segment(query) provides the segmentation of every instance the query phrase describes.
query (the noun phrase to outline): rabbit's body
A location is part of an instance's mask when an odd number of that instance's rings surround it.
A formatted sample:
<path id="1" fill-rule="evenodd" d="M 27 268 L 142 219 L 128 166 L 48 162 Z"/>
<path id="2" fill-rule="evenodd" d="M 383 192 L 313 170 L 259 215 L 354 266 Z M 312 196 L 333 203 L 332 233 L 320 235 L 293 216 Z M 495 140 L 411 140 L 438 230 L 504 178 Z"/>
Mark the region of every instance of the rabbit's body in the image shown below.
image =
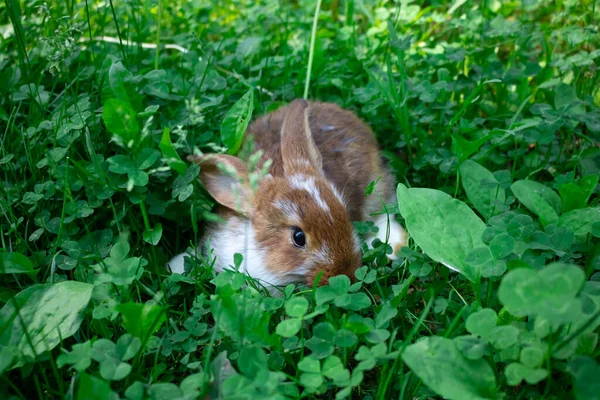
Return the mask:
<path id="1" fill-rule="evenodd" d="M 332 104 L 322 103 L 308 103 L 302 100 L 296 100 L 288 106 L 255 120 L 247 130 L 246 143 L 263 152 L 260 165 L 270 159 L 269 175 L 260 180 L 258 190 L 254 192 L 250 189 L 247 165 L 238 158 L 222 155 L 207 155 L 196 160 L 201 166 L 201 179 L 213 197 L 226 208 L 220 211 L 226 222 L 209 226 L 205 235 L 214 251 L 216 271 L 220 271 L 232 265 L 233 253 L 240 253 L 245 257 L 240 270 L 268 284 L 279 285 L 302 281 L 311 284 L 319 272 L 323 270 L 323 283 L 336 274 L 345 274 L 351 277 L 361 263 L 359 243 L 352 229 L 351 221 L 371 219 L 369 215 L 381 209 L 381 202 L 394 202 L 394 181 L 383 165 L 376 140 L 371 130 L 352 113 Z M 377 236 L 391 245 L 395 253 L 405 242 L 404 230 L 393 218 L 389 218 L 384 214 L 373 219 L 380 229 Z M 181 254 L 169 263 L 173 272 L 183 273 L 183 258 Z M 237 172 L 239 179 L 233 179 L 216 166 L 218 162 Z M 368 184 L 379 179 L 374 193 L 366 197 L 364 193 Z"/>

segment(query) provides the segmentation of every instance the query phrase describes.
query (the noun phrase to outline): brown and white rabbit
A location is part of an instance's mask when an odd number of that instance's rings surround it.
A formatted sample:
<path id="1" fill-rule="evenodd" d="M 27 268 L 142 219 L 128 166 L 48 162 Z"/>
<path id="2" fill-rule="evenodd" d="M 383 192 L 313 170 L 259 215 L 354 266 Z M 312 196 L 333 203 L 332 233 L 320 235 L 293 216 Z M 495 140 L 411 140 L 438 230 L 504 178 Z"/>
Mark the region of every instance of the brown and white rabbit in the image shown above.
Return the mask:
<path id="1" fill-rule="evenodd" d="M 190 158 L 201 166 L 200 178 L 207 190 L 222 207 L 219 213 L 226 222 L 210 225 L 202 242 L 208 239 L 216 257 L 214 267 L 217 272 L 231 267 L 234 252 L 243 254 L 243 261 L 240 270 L 268 285 L 276 286 L 302 282 L 311 285 L 319 272 L 324 271 L 320 283 L 327 283 L 329 278 L 342 273 L 354 279 L 354 271 L 361 266 L 361 251 L 351 221 L 373 220 L 379 228 L 378 238 L 391 245 L 395 254 L 406 242 L 405 230 L 391 217 L 384 214 L 373 218 L 369 215 L 382 209 L 381 201 L 388 203 L 395 201 L 395 182 L 384 167 L 376 140 L 371 130 L 356 115 L 333 104 L 295 100 L 288 106 L 255 120 L 248 128 L 245 141 L 252 140 L 256 150 L 263 150 L 259 168 L 270 159 L 269 173 L 259 180 L 257 190 L 252 190 L 247 162 L 233 156 L 211 154 Z M 184 273 L 183 253 L 171 260 L 169 264 L 172 272 Z M 372 195 L 365 197 L 365 187 L 380 177 Z M 235 171 L 236 178 L 226 170 Z"/>

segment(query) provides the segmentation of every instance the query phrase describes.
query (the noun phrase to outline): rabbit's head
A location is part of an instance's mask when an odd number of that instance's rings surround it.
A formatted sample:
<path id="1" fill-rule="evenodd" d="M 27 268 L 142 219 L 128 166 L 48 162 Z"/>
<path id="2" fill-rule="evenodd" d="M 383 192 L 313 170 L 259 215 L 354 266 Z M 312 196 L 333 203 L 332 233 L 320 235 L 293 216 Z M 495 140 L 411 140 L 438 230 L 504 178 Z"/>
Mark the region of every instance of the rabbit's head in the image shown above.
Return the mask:
<path id="1" fill-rule="evenodd" d="M 272 284 L 283 284 L 295 282 L 313 283 L 319 272 L 323 272 L 320 284 L 328 283 L 329 278 L 343 273 L 353 279 L 355 270 L 360 267 L 361 259 L 359 243 L 353 230 L 343 198 L 323 174 L 321 155 L 315 145 L 308 122 L 309 104 L 303 100 L 296 100 L 290 106 L 281 129 L 281 158 L 274 160 L 272 171 L 283 171 L 275 175 L 268 174 L 259 180 L 257 190 L 252 190 L 247 163 L 236 157 L 225 155 L 206 155 L 192 159 L 201 166 L 200 179 L 217 202 L 250 220 L 253 231 L 252 241 L 247 246 L 255 246 L 261 256 L 264 270 L 260 271 L 261 278 Z M 220 243 L 210 243 L 215 247 Z M 253 275 L 253 271 L 248 270 L 249 275 Z"/>

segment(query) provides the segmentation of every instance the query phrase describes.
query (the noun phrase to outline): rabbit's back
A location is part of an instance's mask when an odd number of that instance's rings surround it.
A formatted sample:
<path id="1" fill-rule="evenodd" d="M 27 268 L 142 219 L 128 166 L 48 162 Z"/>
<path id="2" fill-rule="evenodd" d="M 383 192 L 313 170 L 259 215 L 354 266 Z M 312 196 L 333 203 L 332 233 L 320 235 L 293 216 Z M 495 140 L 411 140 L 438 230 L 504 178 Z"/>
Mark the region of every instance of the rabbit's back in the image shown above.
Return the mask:
<path id="1" fill-rule="evenodd" d="M 371 182 L 382 176 L 381 182 L 376 187 L 385 201 L 389 201 L 393 196 L 393 186 L 389 175 L 379 155 L 379 149 L 373 131 L 353 113 L 342 109 L 335 104 L 310 102 L 309 125 L 316 145 L 322 157 L 323 170 L 326 177 L 342 195 L 347 203 L 348 214 L 352 220 L 362 220 L 370 213 L 380 208 L 379 200 L 375 199 L 368 201 L 364 195 L 365 187 Z M 280 144 L 280 132 L 288 107 L 283 107 L 256 120 L 249 126 L 247 139 L 251 137 L 256 150 L 260 149 L 264 150 L 264 159 L 272 159 L 270 173 L 275 176 L 283 176 L 283 165 Z"/>

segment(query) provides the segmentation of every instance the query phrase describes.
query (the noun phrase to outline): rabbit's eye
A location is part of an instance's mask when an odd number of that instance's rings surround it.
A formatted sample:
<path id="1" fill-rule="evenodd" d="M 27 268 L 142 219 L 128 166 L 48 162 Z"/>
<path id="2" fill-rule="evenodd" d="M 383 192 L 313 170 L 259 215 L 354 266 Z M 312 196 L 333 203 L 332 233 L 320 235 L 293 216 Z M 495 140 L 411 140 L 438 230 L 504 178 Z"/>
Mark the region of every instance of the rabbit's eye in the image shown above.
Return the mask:
<path id="1" fill-rule="evenodd" d="M 301 228 L 297 227 L 293 227 L 292 234 L 292 240 L 295 246 L 301 248 L 307 247 L 306 246 L 306 239 L 304 231 Z"/>

